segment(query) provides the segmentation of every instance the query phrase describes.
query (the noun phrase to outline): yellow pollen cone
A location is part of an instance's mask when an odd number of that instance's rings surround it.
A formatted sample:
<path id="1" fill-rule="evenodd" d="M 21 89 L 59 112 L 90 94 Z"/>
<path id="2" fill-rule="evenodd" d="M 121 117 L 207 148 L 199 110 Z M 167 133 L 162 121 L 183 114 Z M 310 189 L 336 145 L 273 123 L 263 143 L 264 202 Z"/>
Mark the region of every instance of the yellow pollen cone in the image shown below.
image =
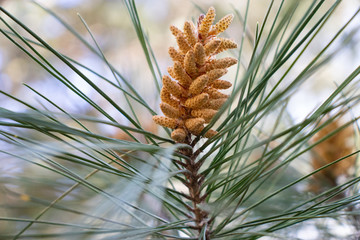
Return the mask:
<path id="1" fill-rule="evenodd" d="M 196 66 L 195 60 L 194 53 L 191 49 L 190 52 L 189 50 L 185 56 L 184 62 L 184 66 L 185 70 L 190 76 L 195 76 L 198 72 L 198 70 Z"/>
<path id="2" fill-rule="evenodd" d="M 182 66 L 180 62 L 175 62 L 174 65 L 173 69 L 175 77 L 179 82 L 182 86 L 186 88 L 187 87 L 191 84 L 192 80 L 188 74 L 186 72 Z"/>
<path id="3" fill-rule="evenodd" d="M 199 30 L 198 30 L 200 34 L 206 36 L 208 33 L 215 18 L 215 9 L 212 7 L 210 7 L 207 13 L 203 19 L 202 19 L 200 24 L 199 26 Z"/>
<path id="4" fill-rule="evenodd" d="M 170 29 L 171 33 L 176 37 L 180 35 L 183 35 L 183 32 L 179 29 L 176 27 L 172 25 L 171 24 Z"/>
<path id="5" fill-rule="evenodd" d="M 178 120 L 177 119 L 161 116 L 154 116 L 152 117 L 155 123 L 164 127 L 167 127 L 173 129 L 177 128 L 180 124 Z"/>
<path id="6" fill-rule="evenodd" d="M 214 80 L 211 85 L 211 87 L 218 89 L 227 89 L 231 87 L 232 85 L 229 81 L 223 80 Z"/>
<path id="7" fill-rule="evenodd" d="M 209 82 L 211 85 L 213 81 L 216 80 L 221 77 L 227 73 L 227 69 L 216 69 L 209 71 L 207 74 L 207 75 L 209 78 Z"/>
<path id="8" fill-rule="evenodd" d="M 204 47 L 201 43 L 197 43 L 194 48 L 194 52 L 195 62 L 199 65 L 201 66 L 205 64 L 206 60 L 206 56 Z"/>
<path id="9" fill-rule="evenodd" d="M 217 54 L 221 52 L 226 50 L 231 49 L 237 48 L 237 44 L 233 41 L 229 39 L 221 38 L 220 37 L 221 42 L 220 46 L 217 48 L 219 49 L 217 49 L 215 54 Z"/>
<path id="10" fill-rule="evenodd" d="M 184 33 L 187 41 L 190 45 L 192 48 L 196 43 L 197 41 L 194 26 L 192 22 L 186 21 L 184 25 Z"/>
<path id="11" fill-rule="evenodd" d="M 184 55 L 183 55 L 176 50 L 175 48 L 171 47 L 170 47 L 168 51 L 168 52 L 170 56 L 174 62 L 177 61 L 181 63 L 185 62 L 184 61 Z"/>
<path id="12" fill-rule="evenodd" d="M 223 104 L 227 101 L 227 98 L 220 98 L 216 99 L 210 99 L 207 106 L 209 109 L 213 109 L 216 110 L 220 109 Z"/>
<path id="13" fill-rule="evenodd" d="M 212 40 L 204 46 L 204 48 L 206 56 L 208 56 L 215 52 L 217 50 L 221 43 L 221 40 L 217 39 L 213 39 L 215 40 Z"/>
<path id="14" fill-rule="evenodd" d="M 215 24 L 213 28 L 214 30 L 214 35 L 217 35 L 223 32 L 228 28 L 232 21 L 234 17 L 233 14 L 229 14 L 224 17 L 217 23 Z"/>
<path id="15" fill-rule="evenodd" d="M 167 91 L 166 88 L 163 87 L 161 90 L 160 94 L 160 98 L 162 102 L 166 103 L 176 108 L 179 107 L 180 102 L 172 97 L 170 93 L 170 92 Z"/>
<path id="16" fill-rule="evenodd" d="M 172 67 L 168 67 L 167 70 L 169 74 L 172 78 L 176 79 L 176 74 L 175 76 L 174 68 Z"/>
<path id="17" fill-rule="evenodd" d="M 160 102 L 160 108 L 164 114 L 166 116 L 170 118 L 179 118 L 183 116 L 184 114 L 182 110 L 181 112 L 181 108 L 178 107 L 178 108 L 173 107 L 170 105 L 166 103 L 162 102 L 161 104 Z"/>
<path id="18" fill-rule="evenodd" d="M 217 112 L 216 110 L 210 109 L 200 109 L 196 110 L 192 110 L 191 115 L 194 117 L 196 117 L 204 119 L 206 123 L 210 122 L 210 121 Z"/>
<path id="19" fill-rule="evenodd" d="M 210 78 L 206 75 L 202 75 L 195 79 L 191 84 L 189 88 L 189 92 L 194 95 L 200 94 L 203 90 L 207 84 L 209 79 Z"/>
<path id="20" fill-rule="evenodd" d="M 176 129 L 171 133 L 171 137 L 175 142 L 182 143 L 185 141 L 186 137 L 186 131 L 182 128 L 178 128 Z"/>
<path id="21" fill-rule="evenodd" d="M 213 88 L 209 87 L 210 88 L 205 89 L 205 92 L 209 94 L 209 98 L 212 99 L 224 98 L 228 98 L 228 95 L 226 94 L 224 94 Z"/>
<path id="22" fill-rule="evenodd" d="M 194 109 L 202 108 L 207 103 L 209 99 L 209 95 L 206 93 L 202 93 L 186 100 L 184 105 L 189 108 Z"/>
<path id="23" fill-rule="evenodd" d="M 190 118 L 185 121 L 185 125 L 188 130 L 192 133 L 196 135 L 199 135 L 203 128 L 204 128 L 203 124 L 205 123 L 205 120 L 201 118 Z"/>
<path id="24" fill-rule="evenodd" d="M 213 60 L 205 65 L 205 71 L 209 71 L 215 69 L 224 69 L 229 67 L 237 63 L 237 59 L 230 57 L 226 57 L 228 58 L 218 59 Z"/>
<path id="25" fill-rule="evenodd" d="M 210 138 L 216 135 L 218 132 L 214 130 L 210 129 L 205 133 L 204 137 L 209 138 Z"/>
<path id="26" fill-rule="evenodd" d="M 178 35 L 176 38 L 178 46 L 179 46 L 180 51 L 184 54 L 186 54 L 191 48 L 189 44 L 187 42 L 184 36 L 185 35 Z"/>
<path id="27" fill-rule="evenodd" d="M 170 93 L 177 98 L 186 97 L 188 94 L 186 90 L 177 83 L 176 82 L 171 80 L 171 78 L 166 75 L 164 75 L 163 78 L 163 88 L 164 88 Z"/>

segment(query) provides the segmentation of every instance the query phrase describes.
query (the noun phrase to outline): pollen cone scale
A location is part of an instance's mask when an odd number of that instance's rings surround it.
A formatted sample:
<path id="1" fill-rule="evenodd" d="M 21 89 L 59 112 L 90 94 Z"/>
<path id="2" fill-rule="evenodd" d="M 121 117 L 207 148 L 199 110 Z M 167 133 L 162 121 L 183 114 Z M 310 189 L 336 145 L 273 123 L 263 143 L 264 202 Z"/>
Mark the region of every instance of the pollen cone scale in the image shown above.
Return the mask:
<path id="1" fill-rule="evenodd" d="M 236 59 L 229 57 L 217 59 L 216 55 L 229 49 L 237 48 L 237 44 L 230 39 L 217 37 L 218 35 L 226 30 L 233 20 L 233 15 L 229 14 L 215 24 L 215 9 L 211 6 L 205 15 L 199 16 L 197 24 L 186 21 L 182 30 L 175 26 L 170 26 L 170 31 L 174 36 L 177 43 L 177 47 L 170 47 L 168 52 L 174 64 L 168 67 L 168 72 L 170 76 L 164 75 L 161 96 L 160 108 L 165 116 L 153 116 L 153 120 L 159 125 L 173 129 L 171 137 L 175 142 L 185 143 L 193 136 L 202 136 L 206 138 L 211 138 L 217 134 L 216 130 L 210 129 L 206 132 L 202 131 L 229 97 L 220 91 L 230 88 L 232 84 L 222 77 L 229 71 L 226 69 L 238 63 Z"/>

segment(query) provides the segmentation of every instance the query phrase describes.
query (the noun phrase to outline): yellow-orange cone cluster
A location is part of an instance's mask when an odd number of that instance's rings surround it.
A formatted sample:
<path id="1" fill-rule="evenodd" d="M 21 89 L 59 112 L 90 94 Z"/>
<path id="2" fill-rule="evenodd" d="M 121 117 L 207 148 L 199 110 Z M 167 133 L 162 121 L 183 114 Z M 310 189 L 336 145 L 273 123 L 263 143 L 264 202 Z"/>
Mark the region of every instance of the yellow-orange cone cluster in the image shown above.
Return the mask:
<path id="1" fill-rule="evenodd" d="M 314 170 L 341 158 L 351 154 L 354 151 L 355 147 L 354 139 L 355 135 L 353 127 L 349 126 L 341 130 L 335 134 L 329 137 L 328 136 L 334 131 L 343 126 L 339 119 L 336 119 L 319 131 L 317 135 L 313 138 L 313 142 L 317 142 L 325 137 L 328 137 L 326 140 L 316 145 L 313 150 L 313 155 L 311 163 Z M 313 175 L 313 182 L 309 189 L 314 192 L 317 192 L 327 186 L 336 186 L 340 176 L 349 176 L 349 170 L 355 166 L 355 156 L 351 156 L 339 162 L 328 167 Z"/>
<path id="2" fill-rule="evenodd" d="M 169 27 L 175 37 L 178 45 L 178 49 L 171 47 L 169 49 L 169 54 L 174 62 L 173 66 L 168 68 L 168 72 L 170 76 L 163 75 L 163 86 L 160 93 L 161 101 L 160 107 L 165 116 L 154 116 L 153 119 L 156 123 L 162 126 L 174 129 L 171 135 L 172 139 L 177 142 L 185 142 L 185 139 L 192 134 L 198 136 L 204 128 L 206 123 L 209 123 L 220 107 L 224 104 L 229 96 L 219 91 L 220 90 L 229 88 L 232 84 L 228 81 L 218 79 L 227 73 L 227 68 L 237 63 L 236 59 L 229 57 L 221 59 L 216 59 L 215 55 L 228 49 L 237 48 L 237 44 L 230 39 L 220 38 L 216 36 L 228 28 L 233 18 L 232 14 L 226 16 L 213 26 L 215 15 L 215 10 L 212 6 L 208 11 L 206 15 L 200 15 L 196 28 L 193 23 L 188 21 L 184 23 L 183 31 L 174 26 Z M 218 133 L 211 129 L 205 133 L 205 137 L 209 138 Z"/>

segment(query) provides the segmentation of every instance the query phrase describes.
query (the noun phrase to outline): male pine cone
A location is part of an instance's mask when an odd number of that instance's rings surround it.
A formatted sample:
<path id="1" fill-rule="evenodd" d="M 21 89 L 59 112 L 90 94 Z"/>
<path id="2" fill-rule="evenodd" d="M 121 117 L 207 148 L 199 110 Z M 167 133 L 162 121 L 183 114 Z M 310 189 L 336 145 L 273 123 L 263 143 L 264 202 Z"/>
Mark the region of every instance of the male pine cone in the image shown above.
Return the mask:
<path id="1" fill-rule="evenodd" d="M 237 44 L 230 39 L 222 38 L 216 36 L 226 30 L 232 21 L 234 15 L 230 14 L 224 17 L 217 23 L 213 25 L 215 17 L 215 10 L 212 6 L 208 11 L 206 15 L 201 14 L 198 20 L 197 27 L 190 21 L 185 22 L 183 31 L 174 26 L 169 27 L 175 37 L 178 45 L 178 49 L 171 47 L 169 49 L 169 54 L 174 62 L 174 66 L 168 68 L 169 75 L 177 81 L 173 81 L 168 75 L 163 75 L 163 86 L 160 93 L 161 101 L 160 107 L 165 116 L 153 116 L 153 120 L 159 125 L 173 129 L 171 136 L 174 141 L 182 143 L 192 134 L 198 137 L 204 128 L 204 124 L 209 123 L 213 117 L 225 102 L 229 96 L 218 91 L 229 88 L 232 84 L 228 81 L 218 79 L 227 73 L 227 68 L 237 63 L 237 59 L 229 57 L 221 59 L 216 59 L 215 56 L 219 53 L 229 49 L 237 48 Z M 211 129 L 205 133 L 204 137 L 209 138 L 218 133 Z"/>

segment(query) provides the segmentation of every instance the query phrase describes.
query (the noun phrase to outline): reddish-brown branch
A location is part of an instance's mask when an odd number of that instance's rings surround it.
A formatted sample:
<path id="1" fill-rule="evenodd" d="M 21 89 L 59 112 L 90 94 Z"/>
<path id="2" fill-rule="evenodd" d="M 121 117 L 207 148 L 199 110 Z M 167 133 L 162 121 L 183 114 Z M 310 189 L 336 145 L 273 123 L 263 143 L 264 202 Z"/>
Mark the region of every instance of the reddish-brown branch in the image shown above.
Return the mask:
<path id="1" fill-rule="evenodd" d="M 193 149 L 191 140 L 191 136 L 188 136 L 186 144 L 192 147 L 191 149 L 185 148 L 179 150 L 180 153 L 188 157 L 185 161 L 180 164 L 185 170 L 187 170 L 184 174 L 185 178 L 183 184 L 188 188 L 189 194 L 182 195 L 192 202 L 192 207 L 188 206 L 187 209 L 193 213 L 193 217 L 194 225 L 191 226 L 192 229 L 196 229 L 200 233 L 204 226 L 210 224 L 210 219 L 207 218 L 209 214 L 206 210 L 202 209 L 200 205 L 206 201 L 207 194 L 201 194 L 201 188 L 204 181 L 204 176 L 199 173 L 202 163 L 196 162 L 196 158 L 197 158 L 200 152 L 191 150 Z M 210 231 L 207 227 L 206 236 L 206 240 L 210 240 Z"/>

